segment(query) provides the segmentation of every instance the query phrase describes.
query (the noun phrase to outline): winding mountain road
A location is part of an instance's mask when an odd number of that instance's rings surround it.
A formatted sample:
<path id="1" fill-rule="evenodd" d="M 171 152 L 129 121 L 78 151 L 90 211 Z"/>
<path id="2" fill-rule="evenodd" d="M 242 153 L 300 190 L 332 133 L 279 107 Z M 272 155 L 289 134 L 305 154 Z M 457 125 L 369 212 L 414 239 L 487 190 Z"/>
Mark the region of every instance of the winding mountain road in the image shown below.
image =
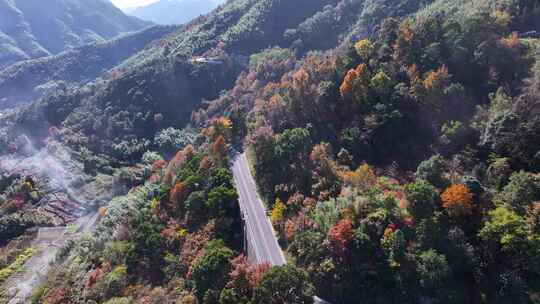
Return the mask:
<path id="1" fill-rule="evenodd" d="M 248 245 L 248 253 L 249 257 L 257 263 L 268 263 L 274 266 L 280 266 L 287 263 L 282 250 L 279 245 L 274 229 L 267 215 L 266 209 L 257 192 L 256 184 L 249 167 L 245 153 L 234 155 L 232 169 L 237 191 L 239 195 L 239 203 L 244 219 Z M 314 304 L 331 304 L 323 300 L 314 296 Z"/>
<path id="2" fill-rule="evenodd" d="M 240 206 L 245 222 L 245 226 L 250 250 L 248 250 L 253 256 L 250 257 L 257 263 L 268 263 L 274 266 L 278 266 L 286 264 L 285 258 L 276 238 L 276 234 L 268 217 L 263 203 L 257 193 L 255 182 L 249 168 L 245 153 L 234 157 L 232 169 L 237 190 L 239 197 Z"/>

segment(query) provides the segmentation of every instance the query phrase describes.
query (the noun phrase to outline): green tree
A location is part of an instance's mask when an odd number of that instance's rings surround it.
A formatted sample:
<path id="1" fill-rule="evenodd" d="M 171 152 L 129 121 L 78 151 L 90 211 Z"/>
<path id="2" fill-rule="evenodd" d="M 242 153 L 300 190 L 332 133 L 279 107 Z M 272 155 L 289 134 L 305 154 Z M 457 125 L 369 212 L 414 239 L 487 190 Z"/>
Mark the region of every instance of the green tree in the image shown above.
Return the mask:
<path id="1" fill-rule="evenodd" d="M 383 71 L 380 71 L 374 75 L 371 80 L 370 85 L 378 94 L 385 96 L 390 92 L 391 92 L 392 86 L 392 79 Z"/>
<path id="2" fill-rule="evenodd" d="M 233 177 L 232 176 L 229 169 L 223 168 L 219 168 L 219 169 L 212 171 L 210 178 L 210 187 L 215 188 L 221 186 L 232 188 L 233 183 L 232 182 Z"/>
<path id="3" fill-rule="evenodd" d="M 525 214 L 527 208 L 531 206 L 532 203 L 540 199 L 540 179 L 537 175 L 527 172 L 521 171 L 519 172 L 515 172 L 510 176 L 510 180 L 496 199 L 495 203 L 499 205 L 503 205 L 521 215 Z"/>
<path id="4" fill-rule="evenodd" d="M 226 247 L 222 240 L 214 240 L 207 244 L 204 250 L 204 255 L 194 263 L 192 271 L 192 278 L 194 283 L 196 296 L 201 300 L 206 294 L 209 289 L 217 290 L 221 290 L 226 284 L 231 267 L 230 260 L 234 254 L 232 250 Z"/>
<path id="5" fill-rule="evenodd" d="M 433 212 L 437 209 L 439 202 L 439 196 L 436 188 L 432 185 L 426 181 L 420 180 L 413 183 L 406 185 L 405 190 L 406 195 L 409 202 L 409 210 L 413 217 L 418 221 L 432 216 Z"/>
<path id="6" fill-rule="evenodd" d="M 206 205 L 210 213 L 210 215 L 216 217 L 231 216 L 231 210 L 233 210 L 238 197 L 236 192 L 234 189 L 221 186 L 213 189 L 208 195 L 208 199 Z"/>
<path id="7" fill-rule="evenodd" d="M 285 160 L 293 160 L 297 158 L 305 158 L 309 152 L 309 148 L 311 147 L 311 143 L 310 134 L 308 130 L 303 128 L 286 129 L 278 138 L 275 148 L 275 154 L 279 157 Z"/>
<path id="8" fill-rule="evenodd" d="M 164 228 L 162 224 L 158 222 L 156 218 L 151 215 L 149 209 L 143 209 L 130 218 L 129 226 L 130 224 L 131 240 L 130 245 L 127 251 L 126 261 L 127 269 L 129 274 L 136 274 L 144 276 L 148 276 L 153 280 L 159 281 L 163 277 L 162 268 L 164 263 L 163 240 L 160 234 L 161 230 Z"/>
<path id="9" fill-rule="evenodd" d="M 430 250 L 422 252 L 419 256 L 418 255 L 416 269 L 418 273 L 420 281 L 420 284 L 425 294 L 435 298 L 441 298 L 445 296 L 447 287 L 447 283 L 451 275 L 451 270 L 445 256 L 436 252 L 435 250 Z"/>
<path id="10" fill-rule="evenodd" d="M 190 194 L 186 200 L 184 205 L 187 213 L 188 220 L 195 221 L 200 218 L 204 215 L 205 204 L 205 200 L 206 200 L 204 191 L 197 191 Z"/>
<path id="11" fill-rule="evenodd" d="M 277 266 L 272 268 L 265 273 L 259 285 L 254 289 L 253 303 L 265 304 L 284 303 L 289 303 L 302 304 L 313 303 L 314 292 L 314 288 L 309 279 L 307 273 L 291 265 L 285 265 L 283 266 Z"/>
<path id="12" fill-rule="evenodd" d="M 479 237 L 484 241 L 495 245 L 495 247 L 507 252 L 520 252 L 524 249 L 526 249 L 527 236 L 526 223 L 525 219 L 520 216 L 515 212 L 502 207 L 499 207 L 489 212 L 489 219 L 479 233 Z"/>
<path id="13" fill-rule="evenodd" d="M 447 186 L 447 181 L 443 177 L 445 166 L 444 159 L 441 155 L 437 154 L 424 161 L 421 162 L 417 169 L 416 174 L 415 174 L 417 178 L 425 180 L 434 185 L 442 188 Z"/>

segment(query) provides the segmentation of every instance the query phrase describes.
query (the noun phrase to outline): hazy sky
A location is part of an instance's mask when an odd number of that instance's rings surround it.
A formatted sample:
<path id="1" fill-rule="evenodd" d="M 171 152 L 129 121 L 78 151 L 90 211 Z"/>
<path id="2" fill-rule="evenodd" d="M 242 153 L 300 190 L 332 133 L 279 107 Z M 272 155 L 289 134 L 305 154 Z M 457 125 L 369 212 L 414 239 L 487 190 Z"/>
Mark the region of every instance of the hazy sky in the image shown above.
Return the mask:
<path id="1" fill-rule="evenodd" d="M 157 1 L 159 0 L 111 0 L 112 3 L 118 7 L 122 9 L 147 5 Z"/>
<path id="2" fill-rule="evenodd" d="M 110 0 L 111 2 L 119 8 L 122 9 L 132 8 L 142 6 L 148 5 L 155 2 L 160 1 L 158 0 Z M 224 0 L 211 0 L 214 2 L 218 4 L 224 3 L 226 1 Z"/>

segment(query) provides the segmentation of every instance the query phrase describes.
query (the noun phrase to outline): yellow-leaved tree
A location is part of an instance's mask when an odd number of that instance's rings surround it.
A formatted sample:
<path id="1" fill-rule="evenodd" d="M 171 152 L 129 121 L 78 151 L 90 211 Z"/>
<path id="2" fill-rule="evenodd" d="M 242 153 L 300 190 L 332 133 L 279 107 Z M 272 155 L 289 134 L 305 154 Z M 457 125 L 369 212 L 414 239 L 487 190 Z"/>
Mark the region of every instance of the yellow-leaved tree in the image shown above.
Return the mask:
<path id="1" fill-rule="evenodd" d="M 284 216 L 285 208 L 285 204 L 278 198 L 277 198 L 274 203 L 272 211 L 270 216 L 272 223 L 277 224 L 281 222 L 283 220 Z"/>
<path id="2" fill-rule="evenodd" d="M 375 48 L 372 42 L 368 39 L 362 39 L 355 44 L 355 49 L 358 55 L 366 62 L 368 61 L 375 49 Z"/>

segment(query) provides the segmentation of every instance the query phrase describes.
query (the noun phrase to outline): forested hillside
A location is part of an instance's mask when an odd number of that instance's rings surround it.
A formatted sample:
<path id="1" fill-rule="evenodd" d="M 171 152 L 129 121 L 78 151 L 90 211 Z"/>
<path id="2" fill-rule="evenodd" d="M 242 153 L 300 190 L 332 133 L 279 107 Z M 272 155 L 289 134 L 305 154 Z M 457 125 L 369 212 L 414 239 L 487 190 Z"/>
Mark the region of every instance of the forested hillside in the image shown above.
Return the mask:
<path id="1" fill-rule="evenodd" d="M 92 155 L 100 155 L 116 164 L 120 161 L 134 162 L 139 159 L 144 151 L 157 147 L 152 140 L 155 133 L 169 127 L 182 128 L 190 119 L 191 111 L 197 108 L 203 99 L 209 100 L 218 97 L 220 91 L 231 87 L 236 77 L 245 66 L 249 53 L 274 45 L 287 45 L 283 35 L 288 28 L 297 26 L 332 1 L 328 0 L 312 1 L 303 0 L 299 3 L 304 10 L 293 10 L 290 2 L 241 0 L 232 2 L 209 15 L 195 20 L 171 35 L 164 41 L 144 50 L 116 67 L 113 75 L 82 87 L 73 87 L 57 90 L 16 114 L 16 119 L 9 119 L 9 126 L 1 140 L 5 143 L 0 148 L 6 150 L 16 137 L 25 132 L 35 140 L 41 141 L 48 134 L 46 130 L 51 126 L 58 127 L 62 126 L 63 140 L 74 149 L 88 151 Z M 198 56 L 217 59 L 213 64 L 194 61 Z M 287 12 L 286 22 L 275 23 L 281 16 L 280 12 Z"/>
<path id="2" fill-rule="evenodd" d="M 99 210 L 101 221 L 94 233 L 64 245 L 48 278 L 33 290 L 32 303 L 241 303 L 312 303 L 314 294 L 332 303 L 537 303 L 540 297 L 540 40 L 529 33 L 540 32 L 540 3 L 535 0 L 232 0 L 205 17 L 200 17 L 114 67 L 114 73 L 88 84 L 53 90 L 36 102 L 0 116 L 0 153 L 13 158 L 29 156 L 28 145 L 53 153 L 62 145 L 85 173 L 85 183 L 101 184 L 111 175 L 118 196 L 112 200 L 98 199 L 87 206 Z M 285 266 L 254 265 L 244 255 L 242 221 L 229 163 L 232 150 L 246 150 L 257 182 L 288 262 Z M 0 180 L 6 194 L 0 197 L 0 207 L 10 216 L 0 225 L 17 227 L 20 238 L 6 237 L 6 266 L 17 262 L 14 252 L 22 252 L 26 228 L 52 224 L 27 219 L 34 211 L 31 185 L 23 177 Z"/>
<path id="3" fill-rule="evenodd" d="M 155 26 L 132 34 L 127 34 L 106 42 L 90 44 L 72 49 L 52 56 L 24 61 L 12 65 L 0 71 L 0 109 L 38 99 L 49 92 L 69 87 L 75 84 L 84 84 L 92 81 L 99 77 L 115 77 L 115 71 L 111 69 L 149 45 L 152 41 L 157 40 L 176 30 L 176 27 Z"/>
<path id="4" fill-rule="evenodd" d="M 533 39 L 520 39 L 519 33 L 539 29 L 540 4 L 533 1 L 438 1 L 405 19 L 386 18 L 372 36 L 342 44 L 331 52 L 309 54 L 298 63 L 294 53 L 284 49 L 271 49 L 253 58 L 249 71 L 241 75 L 232 90 L 194 115 L 195 121 L 204 125 L 213 118 L 224 114 L 231 118 L 239 138 L 246 138 L 260 188 L 267 198 L 272 220 L 293 262 L 309 274 L 319 296 L 336 303 L 354 303 L 360 298 L 369 303 L 419 302 L 454 303 L 526 303 L 537 297 L 539 279 L 538 188 L 538 75 L 538 42 Z"/>

